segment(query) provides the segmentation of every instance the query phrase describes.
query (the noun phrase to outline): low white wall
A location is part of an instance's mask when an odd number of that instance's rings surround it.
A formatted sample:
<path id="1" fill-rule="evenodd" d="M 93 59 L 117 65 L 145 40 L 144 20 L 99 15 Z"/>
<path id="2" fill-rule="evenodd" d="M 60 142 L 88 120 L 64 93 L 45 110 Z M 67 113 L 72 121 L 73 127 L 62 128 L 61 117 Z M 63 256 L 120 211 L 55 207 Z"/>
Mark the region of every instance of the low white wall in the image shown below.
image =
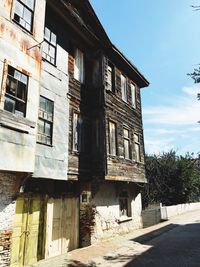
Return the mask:
<path id="1" fill-rule="evenodd" d="M 189 211 L 200 209 L 200 202 L 196 202 L 198 203 L 191 203 L 181 204 L 170 206 L 161 206 L 161 219 L 166 220 L 172 217 L 177 215 L 182 214 Z"/>

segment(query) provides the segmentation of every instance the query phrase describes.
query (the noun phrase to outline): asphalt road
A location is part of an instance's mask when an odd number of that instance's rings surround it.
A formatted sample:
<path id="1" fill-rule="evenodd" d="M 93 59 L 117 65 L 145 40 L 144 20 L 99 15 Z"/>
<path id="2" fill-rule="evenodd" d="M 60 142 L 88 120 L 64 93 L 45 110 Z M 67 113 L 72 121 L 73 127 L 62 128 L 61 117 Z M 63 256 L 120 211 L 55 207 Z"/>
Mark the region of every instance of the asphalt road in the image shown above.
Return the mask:
<path id="1" fill-rule="evenodd" d="M 175 227 L 171 230 L 146 243 L 149 247 L 136 257 L 133 256 L 132 260 L 130 259 L 129 263 L 122 265 L 128 267 L 166 267 L 200 267 L 200 211 L 196 211 L 191 213 L 185 214 L 185 216 L 181 216 L 177 221 L 174 221 L 174 225 Z"/>

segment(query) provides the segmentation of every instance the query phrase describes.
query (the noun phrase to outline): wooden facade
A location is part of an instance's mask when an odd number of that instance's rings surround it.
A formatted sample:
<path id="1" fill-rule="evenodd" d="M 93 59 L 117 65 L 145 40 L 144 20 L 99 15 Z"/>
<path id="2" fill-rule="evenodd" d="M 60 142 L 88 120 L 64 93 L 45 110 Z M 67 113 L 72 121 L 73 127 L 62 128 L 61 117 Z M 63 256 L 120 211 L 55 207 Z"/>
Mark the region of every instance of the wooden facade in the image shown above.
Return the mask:
<path id="1" fill-rule="evenodd" d="M 88 0 L 53 0 L 11 1 L 3 0 L 0 6 L 2 10 L 0 21 L 1 25 L 0 40 L 0 76 L 2 83 L 0 102 L 0 133 L 2 148 L 0 167 L 0 179 L 8 179 L 20 178 L 15 184 L 15 188 L 4 208 L 14 203 L 16 206 L 13 227 L 9 223 L 9 230 L 11 243 L 11 257 L 10 266 L 24 266 L 40 260 L 58 255 L 79 247 L 91 244 L 95 230 L 97 239 L 99 235 L 97 228 L 106 233 L 107 225 L 115 225 L 115 233 L 126 228 L 122 225 L 124 218 L 129 220 L 128 229 L 141 226 L 140 220 L 141 202 L 140 191 L 137 184 L 146 182 L 144 167 L 144 144 L 141 109 L 140 89 L 148 85 L 148 82 L 132 63 L 114 46 L 107 35 Z M 8 82 L 16 77 L 9 78 L 9 68 L 14 69 L 27 77 L 26 89 L 27 99 L 20 99 L 25 102 L 26 110 L 5 109 L 4 100 L 7 96 L 10 100 Z M 32 18 L 29 22 L 28 29 L 24 29 L 23 21 L 15 11 L 15 1 L 23 9 L 30 10 Z M 10 190 L 7 183 L 3 188 Z M 28 2 L 34 3 L 30 9 Z"/>

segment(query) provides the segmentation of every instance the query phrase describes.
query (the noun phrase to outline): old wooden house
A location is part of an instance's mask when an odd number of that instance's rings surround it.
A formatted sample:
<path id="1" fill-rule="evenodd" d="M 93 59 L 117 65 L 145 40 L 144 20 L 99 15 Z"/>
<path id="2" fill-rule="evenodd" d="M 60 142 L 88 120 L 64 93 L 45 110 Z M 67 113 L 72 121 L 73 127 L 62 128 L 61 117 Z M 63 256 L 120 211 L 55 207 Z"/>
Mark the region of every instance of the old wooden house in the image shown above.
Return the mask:
<path id="1" fill-rule="evenodd" d="M 89 245 L 102 239 L 142 227 L 140 184 L 146 182 L 144 167 L 144 146 L 141 111 L 140 89 L 148 85 L 148 82 L 138 70 L 112 43 L 107 35 L 88 0 L 1 0 L 0 5 L 0 78 L 1 82 L 0 97 L 0 245 L 0 266 L 22 266 L 33 263 L 41 259 L 52 257 L 82 246 Z"/>

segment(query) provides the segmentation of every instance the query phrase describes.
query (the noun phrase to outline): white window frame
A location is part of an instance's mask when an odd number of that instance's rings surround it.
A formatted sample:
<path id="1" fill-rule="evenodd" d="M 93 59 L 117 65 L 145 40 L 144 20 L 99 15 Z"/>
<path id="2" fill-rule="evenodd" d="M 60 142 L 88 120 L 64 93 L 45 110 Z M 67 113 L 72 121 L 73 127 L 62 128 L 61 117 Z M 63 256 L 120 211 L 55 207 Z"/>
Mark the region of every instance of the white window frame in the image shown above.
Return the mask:
<path id="1" fill-rule="evenodd" d="M 129 159 L 129 160 L 131 159 L 130 144 L 130 132 L 127 128 L 123 128 L 123 132 L 124 144 L 124 157 L 125 159 Z"/>
<path id="2" fill-rule="evenodd" d="M 75 52 L 74 67 L 74 78 L 80 82 L 81 83 L 85 82 L 84 81 L 84 55 L 82 51 L 77 48 Z"/>
<path id="3" fill-rule="evenodd" d="M 122 100 L 127 103 L 128 102 L 127 87 L 127 79 L 122 73 L 121 75 L 121 86 Z"/>
<path id="4" fill-rule="evenodd" d="M 117 154 L 117 140 L 116 127 L 116 123 L 111 121 L 109 121 L 109 154 L 112 156 L 116 156 Z"/>
<path id="5" fill-rule="evenodd" d="M 135 152 L 135 158 L 136 162 L 141 162 L 141 151 L 140 142 L 140 138 L 139 134 L 134 133 L 134 138 Z"/>
<path id="6" fill-rule="evenodd" d="M 131 83 L 131 99 L 132 105 L 135 109 L 136 107 L 136 88 L 135 84 Z"/>

